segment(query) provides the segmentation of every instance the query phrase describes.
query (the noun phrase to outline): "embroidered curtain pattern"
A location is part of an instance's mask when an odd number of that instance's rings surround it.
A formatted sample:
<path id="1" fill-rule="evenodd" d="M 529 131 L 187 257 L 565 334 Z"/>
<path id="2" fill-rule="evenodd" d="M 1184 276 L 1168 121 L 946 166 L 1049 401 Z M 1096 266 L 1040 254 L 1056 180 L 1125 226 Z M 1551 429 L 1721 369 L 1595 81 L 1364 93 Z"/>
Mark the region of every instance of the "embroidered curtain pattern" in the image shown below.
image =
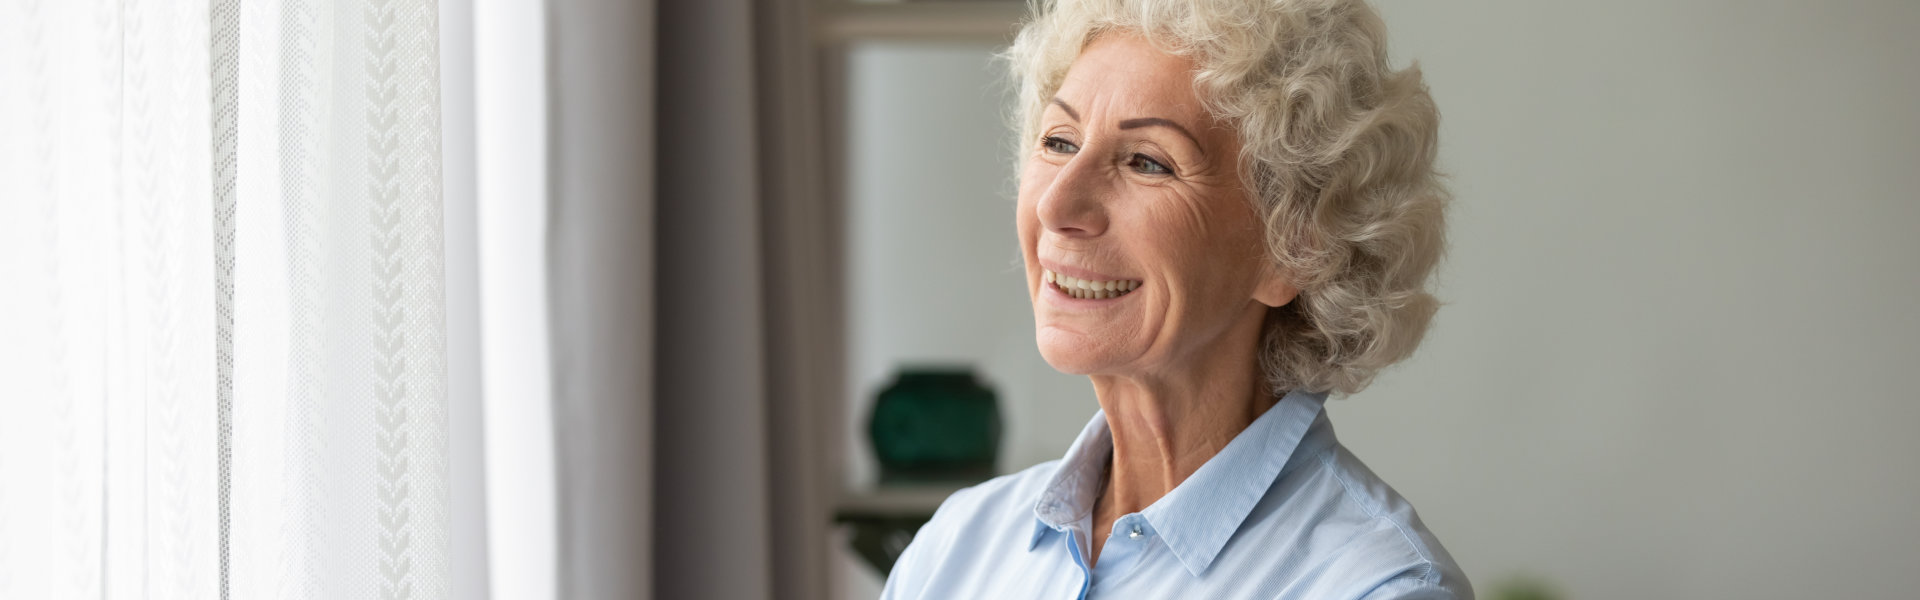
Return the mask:
<path id="1" fill-rule="evenodd" d="M 436 5 L 430 0 L 0 0 L 0 598 L 440 598 L 448 596 L 447 424 Z"/>

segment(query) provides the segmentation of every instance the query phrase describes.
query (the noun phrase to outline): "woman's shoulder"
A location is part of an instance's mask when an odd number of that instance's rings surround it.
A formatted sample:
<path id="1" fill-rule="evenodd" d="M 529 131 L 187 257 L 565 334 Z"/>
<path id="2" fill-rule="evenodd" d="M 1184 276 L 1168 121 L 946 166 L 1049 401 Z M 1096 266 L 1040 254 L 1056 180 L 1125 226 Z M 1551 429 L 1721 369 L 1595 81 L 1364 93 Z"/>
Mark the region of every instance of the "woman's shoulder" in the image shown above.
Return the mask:
<path id="1" fill-rule="evenodd" d="M 941 547 L 958 531 L 967 531 L 977 536 L 983 532 L 1006 535 L 1030 534 L 1034 516 L 1033 507 L 1042 490 L 1058 467 L 1059 459 L 1032 466 L 1015 473 L 1000 476 L 954 492 L 943 501 L 930 519 L 915 535 L 914 544 Z"/>
<path id="2" fill-rule="evenodd" d="M 977 575 L 997 569 L 994 557 L 1014 556 L 1013 550 L 1026 548 L 1034 530 L 1034 505 L 1041 491 L 1057 468 L 1058 460 L 1032 466 L 1019 472 L 998 477 L 954 492 L 942 502 L 929 521 L 919 529 L 890 572 L 883 598 L 916 597 L 940 580 L 949 587 L 980 579 Z"/>
<path id="3" fill-rule="evenodd" d="M 1333 548 L 1320 564 L 1315 583 L 1339 590 L 1324 597 L 1374 597 L 1378 592 L 1404 588 L 1446 593 L 1434 597 L 1472 598 L 1471 587 L 1461 569 L 1405 498 L 1341 444 L 1335 443 L 1303 461 L 1280 478 L 1244 524 L 1250 545 L 1263 546 L 1281 537 L 1309 547 Z M 1376 592 L 1355 594 L 1356 589 Z"/>

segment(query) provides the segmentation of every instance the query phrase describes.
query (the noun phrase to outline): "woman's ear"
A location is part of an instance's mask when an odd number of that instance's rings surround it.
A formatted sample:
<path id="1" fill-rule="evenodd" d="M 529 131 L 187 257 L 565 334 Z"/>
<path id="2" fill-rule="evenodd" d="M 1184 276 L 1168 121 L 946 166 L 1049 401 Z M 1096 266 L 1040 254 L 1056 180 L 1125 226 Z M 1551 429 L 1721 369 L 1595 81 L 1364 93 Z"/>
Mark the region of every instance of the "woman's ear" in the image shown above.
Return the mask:
<path id="1" fill-rule="evenodd" d="M 1253 299 L 1271 308 L 1275 308 L 1286 305 L 1297 297 L 1299 290 L 1294 285 L 1291 278 L 1277 265 L 1270 260 L 1264 260 L 1265 265 L 1264 272 L 1260 281 L 1254 291 Z"/>

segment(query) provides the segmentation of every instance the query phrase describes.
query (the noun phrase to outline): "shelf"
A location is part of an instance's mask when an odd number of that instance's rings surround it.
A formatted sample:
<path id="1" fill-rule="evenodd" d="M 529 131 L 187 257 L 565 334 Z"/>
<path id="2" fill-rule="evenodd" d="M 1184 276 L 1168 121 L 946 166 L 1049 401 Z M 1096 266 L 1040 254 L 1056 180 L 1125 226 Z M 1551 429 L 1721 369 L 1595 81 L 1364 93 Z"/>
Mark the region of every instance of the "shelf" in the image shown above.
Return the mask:
<path id="1" fill-rule="evenodd" d="M 970 484 L 953 483 L 949 484 L 897 485 L 881 486 L 858 492 L 843 492 L 835 504 L 834 523 L 850 526 L 854 532 L 849 546 L 884 578 L 920 528 L 924 525 L 948 496 Z"/>
<path id="2" fill-rule="evenodd" d="M 864 491 L 844 491 L 835 504 L 836 521 L 843 515 L 880 516 L 921 516 L 930 517 L 942 502 L 953 493 L 972 484 L 954 483 L 950 484 L 898 485 L 877 486 Z"/>

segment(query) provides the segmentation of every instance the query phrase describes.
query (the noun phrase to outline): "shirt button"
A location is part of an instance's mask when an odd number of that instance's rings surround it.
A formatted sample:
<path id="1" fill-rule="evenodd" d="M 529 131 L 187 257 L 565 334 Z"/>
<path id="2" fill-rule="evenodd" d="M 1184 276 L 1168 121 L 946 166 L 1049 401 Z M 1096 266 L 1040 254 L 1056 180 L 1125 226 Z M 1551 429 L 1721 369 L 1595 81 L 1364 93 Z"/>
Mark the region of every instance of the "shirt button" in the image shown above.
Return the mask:
<path id="1" fill-rule="evenodd" d="M 1137 525 L 1136 525 L 1131 528 L 1128 535 L 1132 539 L 1140 539 L 1143 535 L 1142 529 Z"/>

